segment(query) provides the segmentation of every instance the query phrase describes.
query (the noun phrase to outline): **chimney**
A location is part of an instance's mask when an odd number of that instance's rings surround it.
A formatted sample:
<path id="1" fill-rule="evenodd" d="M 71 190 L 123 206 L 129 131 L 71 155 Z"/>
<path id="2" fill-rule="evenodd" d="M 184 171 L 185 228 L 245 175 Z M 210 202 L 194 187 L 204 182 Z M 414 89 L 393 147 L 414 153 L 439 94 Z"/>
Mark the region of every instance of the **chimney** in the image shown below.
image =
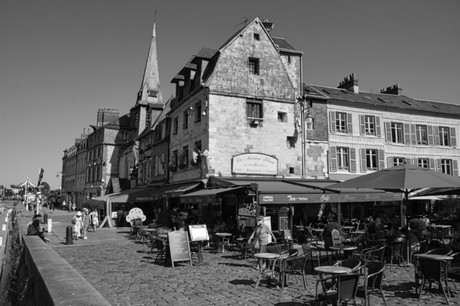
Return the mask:
<path id="1" fill-rule="evenodd" d="M 386 94 L 399 95 L 401 94 L 402 88 L 400 88 L 398 84 L 396 84 L 394 85 L 381 90 L 380 93 Z"/>
<path id="2" fill-rule="evenodd" d="M 352 74 L 344 78 L 345 79 L 341 82 L 339 84 L 338 88 L 342 88 L 352 92 L 355 93 L 359 93 L 359 90 L 358 81 L 355 77 L 353 72 Z"/>
<path id="3" fill-rule="evenodd" d="M 269 32 L 274 28 L 274 23 L 270 21 L 267 19 L 266 19 L 262 21 L 262 25 L 264 26 L 268 33 Z"/>

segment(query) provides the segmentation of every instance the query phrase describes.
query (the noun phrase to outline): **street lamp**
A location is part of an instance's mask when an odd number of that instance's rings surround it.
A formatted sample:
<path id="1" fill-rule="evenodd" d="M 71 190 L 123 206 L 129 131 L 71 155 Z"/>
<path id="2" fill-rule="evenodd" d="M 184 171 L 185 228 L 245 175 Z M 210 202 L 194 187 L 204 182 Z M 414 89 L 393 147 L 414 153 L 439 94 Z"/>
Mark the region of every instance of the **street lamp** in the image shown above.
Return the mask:
<path id="1" fill-rule="evenodd" d="M 309 130 L 312 128 L 313 120 L 310 115 L 312 101 L 305 95 L 297 97 L 297 101 L 299 104 L 301 111 L 301 132 L 302 136 L 301 143 L 302 167 L 302 178 L 306 178 L 306 157 L 307 153 L 306 148 L 307 135 L 306 128 L 306 123 Z"/>

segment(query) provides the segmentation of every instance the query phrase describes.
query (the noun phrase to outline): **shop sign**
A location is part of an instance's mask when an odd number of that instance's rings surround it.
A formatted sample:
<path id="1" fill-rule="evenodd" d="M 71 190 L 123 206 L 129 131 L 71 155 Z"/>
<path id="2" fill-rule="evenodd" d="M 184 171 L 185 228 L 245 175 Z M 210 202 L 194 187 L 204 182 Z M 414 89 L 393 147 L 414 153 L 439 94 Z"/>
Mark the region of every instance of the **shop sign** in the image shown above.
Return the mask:
<path id="1" fill-rule="evenodd" d="M 278 159 L 265 154 L 259 153 L 243 153 L 232 158 L 232 174 L 244 174 L 267 175 L 277 175 L 278 163 Z"/>

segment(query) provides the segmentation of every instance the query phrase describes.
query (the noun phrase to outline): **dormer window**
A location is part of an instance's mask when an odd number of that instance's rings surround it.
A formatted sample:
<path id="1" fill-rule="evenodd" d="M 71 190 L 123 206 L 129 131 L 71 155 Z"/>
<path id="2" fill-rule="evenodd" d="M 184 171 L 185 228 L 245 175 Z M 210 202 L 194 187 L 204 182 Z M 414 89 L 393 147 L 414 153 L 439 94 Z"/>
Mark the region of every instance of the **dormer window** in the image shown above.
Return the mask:
<path id="1" fill-rule="evenodd" d="M 148 97 L 156 97 L 158 96 L 158 92 L 154 90 L 149 90 L 147 91 Z"/>

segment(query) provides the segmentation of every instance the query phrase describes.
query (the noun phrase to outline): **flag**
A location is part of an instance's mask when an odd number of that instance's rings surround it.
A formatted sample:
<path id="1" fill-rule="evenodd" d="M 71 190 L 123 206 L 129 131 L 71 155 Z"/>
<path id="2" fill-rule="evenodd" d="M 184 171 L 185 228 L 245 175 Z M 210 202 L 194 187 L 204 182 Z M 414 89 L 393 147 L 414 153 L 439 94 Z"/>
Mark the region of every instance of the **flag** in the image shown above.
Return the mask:
<path id="1" fill-rule="evenodd" d="M 41 166 L 40 168 L 38 180 L 37 187 L 39 186 L 42 180 L 44 172 L 44 170 Z"/>

